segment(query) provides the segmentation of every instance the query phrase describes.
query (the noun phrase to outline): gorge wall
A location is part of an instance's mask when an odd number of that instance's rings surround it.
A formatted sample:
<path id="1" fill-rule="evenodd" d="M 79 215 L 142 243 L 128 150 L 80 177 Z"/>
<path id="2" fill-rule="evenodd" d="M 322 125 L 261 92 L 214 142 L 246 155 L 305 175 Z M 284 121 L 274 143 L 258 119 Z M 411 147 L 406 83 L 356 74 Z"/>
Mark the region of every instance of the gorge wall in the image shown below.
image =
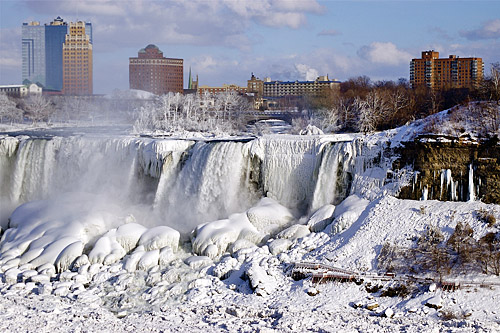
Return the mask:
<path id="1" fill-rule="evenodd" d="M 419 200 L 425 197 L 430 200 L 450 200 L 457 201 L 480 200 L 486 203 L 500 203 L 500 146 L 496 138 L 479 142 L 470 140 L 461 140 L 454 138 L 421 136 L 413 141 L 404 143 L 402 147 L 395 150 L 400 157 L 393 165 L 394 170 L 409 167 L 415 171 L 415 177 L 412 183 L 401 190 L 399 198 Z"/>

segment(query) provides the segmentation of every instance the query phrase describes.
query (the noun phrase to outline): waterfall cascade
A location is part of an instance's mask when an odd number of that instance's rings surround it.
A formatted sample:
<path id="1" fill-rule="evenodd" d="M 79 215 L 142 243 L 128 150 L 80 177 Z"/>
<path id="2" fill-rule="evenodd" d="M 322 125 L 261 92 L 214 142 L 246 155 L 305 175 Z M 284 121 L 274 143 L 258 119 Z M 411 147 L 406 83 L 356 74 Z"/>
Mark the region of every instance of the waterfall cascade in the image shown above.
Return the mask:
<path id="1" fill-rule="evenodd" d="M 154 218 L 149 224 L 166 224 L 185 232 L 192 230 L 198 224 L 225 217 L 252 207 L 261 197 L 267 196 L 288 207 L 298 216 L 308 214 L 326 204 L 337 204 L 349 194 L 352 181 L 362 175 L 366 169 L 373 166 L 361 155 L 361 150 L 366 149 L 359 140 L 335 142 L 323 139 L 287 136 L 276 136 L 264 137 L 247 142 L 229 141 L 197 141 L 174 139 L 158 139 L 129 137 L 101 138 L 78 136 L 46 138 L 33 138 L 21 136 L 0 138 L 0 179 L 3 226 L 13 209 L 24 202 L 48 198 L 68 192 L 82 192 L 102 195 L 111 201 L 129 205 L 148 207 Z"/>

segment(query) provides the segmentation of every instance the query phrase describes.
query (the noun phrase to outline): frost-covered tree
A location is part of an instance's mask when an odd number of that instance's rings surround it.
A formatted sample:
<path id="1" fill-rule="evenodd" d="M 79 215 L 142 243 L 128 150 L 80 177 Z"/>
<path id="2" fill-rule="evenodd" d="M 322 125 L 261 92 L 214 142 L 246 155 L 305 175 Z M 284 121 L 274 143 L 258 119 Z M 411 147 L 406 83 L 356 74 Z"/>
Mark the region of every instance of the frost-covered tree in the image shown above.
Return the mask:
<path id="1" fill-rule="evenodd" d="M 364 133 L 369 133 L 373 132 L 376 128 L 376 118 L 374 112 L 369 107 L 367 102 L 361 98 L 357 97 L 354 103 L 354 107 L 358 116 L 357 115 L 357 119 L 356 126 L 358 131 Z"/>
<path id="2" fill-rule="evenodd" d="M 497 63 L 492 64 L 490 73 L 491 87 L 491 91 L 492 99 L 498 102 L 496 104 L 500 103 L 500 62 L 495 62 Z"/>
<path id="3" fill-rule="evenodd" d="M 23 117 L 23 112 L 16 107 L 16 103 L 12 100 L 4 93 L 0 91 L 0 122 L 18 122 L 22 121 Z"/>
<path id="4" fill-rule="evenodd" d="M 188 95 L 175 94 L 171 93 L 158 97 L 154 102 L 142 107 L 138 109 L 135 125 L 137 131 L 157 130 L 170 131 L 186 130 L 191 131 L 214 132 L 234 132 L 240 125 L 237 120 L 240 111 L 248 108 L 246 100 L 234 92 L 230 92 L 213 95 L 206 92 L 200 96 L 198 94 Z"/>
<path id="5" fill-rule="evenodd" d="M 51 102 L 41 95 L 31 95 L 25 102 L 26 113 L 29 119 L 31 119 L 34 124 L 41 121 L 49 122 L 49 116 L 53 113 L 54 109 L 52 106 Z"/>

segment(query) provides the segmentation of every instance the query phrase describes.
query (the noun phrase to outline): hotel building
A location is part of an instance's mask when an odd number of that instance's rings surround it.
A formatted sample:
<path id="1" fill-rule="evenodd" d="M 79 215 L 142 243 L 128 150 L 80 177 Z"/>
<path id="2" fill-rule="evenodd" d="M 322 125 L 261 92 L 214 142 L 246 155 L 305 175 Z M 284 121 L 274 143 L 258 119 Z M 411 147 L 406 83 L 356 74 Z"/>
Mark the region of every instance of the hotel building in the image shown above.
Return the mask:
<path id="1" fill-rule="evenodd" d="M 163 57 L 163 53 L 156 45 L 150 44 L 138 52 L 138 57 L 129 58 L 129 83 L 130 89 L 135 89 L 147 91 L 157 95 L 167 94 L 168 92 L 183 93 L 183 59 L 169 58 Z"/>
<path id="2" fill-rule="evenodd" d="M 93 59 L 92 54 L 93 50 L 90 35 L 86 31 L 87 23 L 80 21 L 69 24 L 69 31 L 65 37 L 65 41 L 63 45 L 63 94 L 68 95 L 92 95 L 93 91 Z"/>

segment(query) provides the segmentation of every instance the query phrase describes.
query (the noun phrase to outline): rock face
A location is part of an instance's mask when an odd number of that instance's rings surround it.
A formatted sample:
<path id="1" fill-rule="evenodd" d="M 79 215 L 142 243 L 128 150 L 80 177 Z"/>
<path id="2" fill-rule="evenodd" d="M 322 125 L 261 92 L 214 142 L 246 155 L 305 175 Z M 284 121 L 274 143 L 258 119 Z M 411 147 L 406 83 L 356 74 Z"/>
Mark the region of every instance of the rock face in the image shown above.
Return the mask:
<path id="1" fill-rule="evenodd" d="M 397 149 L 396 153 L 401 156 L 393 165 L 394 169 L 401 169 L 408 166 L 418 173 L 412 184 L 402 189 L 400 193 L 400 198 L 418 200 L 422 198 L 447 201 L 447 200 L 464 201 L 478 199 L 486 203 L 500 203 L 500 148 L 497 137 L 483 142 L 453 138 L 421 136 L 411 142 L 404 143 L 404 147 Z"/>

